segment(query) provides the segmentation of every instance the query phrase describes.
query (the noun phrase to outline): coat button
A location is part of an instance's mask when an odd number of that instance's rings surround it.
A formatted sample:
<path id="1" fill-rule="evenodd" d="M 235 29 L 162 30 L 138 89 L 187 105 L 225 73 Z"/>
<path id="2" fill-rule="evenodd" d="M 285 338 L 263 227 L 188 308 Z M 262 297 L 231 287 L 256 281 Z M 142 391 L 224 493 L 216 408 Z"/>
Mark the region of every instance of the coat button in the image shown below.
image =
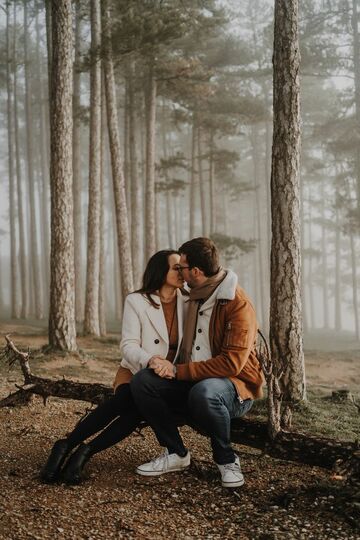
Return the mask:
<path id="1" fill-rule="evenodd" d="M 198 330 L 198 333 L 202 333 L 202 329 L 200 327 Z"/>
<path id="2" fill-rule="evenodd" d="M 155 344 L 159 344 L 160 340 L 159 339 L 155 339 L 154 342 Z"/>
<path id="3" fill-rule="evenodd" d="M 200 346 L 196 346 L 196 350 L 200 350 Z"/>
<path id="4" fill-rule="evenodd" d="M 200 316 L 203 315 L 203 311 L 200 311 L 199 314 Z"/>

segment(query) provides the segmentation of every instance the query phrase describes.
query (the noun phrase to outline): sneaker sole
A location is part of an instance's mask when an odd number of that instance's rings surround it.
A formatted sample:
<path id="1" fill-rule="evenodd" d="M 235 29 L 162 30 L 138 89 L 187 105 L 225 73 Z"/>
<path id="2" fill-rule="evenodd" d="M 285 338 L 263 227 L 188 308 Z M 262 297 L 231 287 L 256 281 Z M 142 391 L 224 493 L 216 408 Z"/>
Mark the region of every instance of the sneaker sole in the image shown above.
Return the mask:
<path id="1" fill-rule="evenodd" d="M 189 466 L 188 464 L 187 466 L 179 468 L 167 470 L 165 471 L 144 471 L 140 469 L 136 468 L 136 473 L 143 476 L 158 476 L 169 473 L 173 472 L 177 472 L 186 470 Z"/>
<path id="2" fill-rule="evenodd" d="M 241 480 L 241 481 L 234 482 L 230 482 L 226 483 L 222 482 L 222 486 L 225 487 L 239 487 L 245 484 L 245 480 Z"/>

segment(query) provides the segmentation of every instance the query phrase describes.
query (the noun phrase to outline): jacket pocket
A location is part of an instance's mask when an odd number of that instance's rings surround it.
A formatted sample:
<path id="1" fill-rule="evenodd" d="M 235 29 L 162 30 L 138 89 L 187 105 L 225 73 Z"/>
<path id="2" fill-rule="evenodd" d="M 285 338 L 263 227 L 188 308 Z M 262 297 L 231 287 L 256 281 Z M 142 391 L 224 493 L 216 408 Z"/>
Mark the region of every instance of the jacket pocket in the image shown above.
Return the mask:
<path id="1" fill-rule="evenodd" d="M 235 327 L 231 321 L 226 322 L 225 344 L 227 348 L 248 348 L 248 329 L 240 329 Z"/>

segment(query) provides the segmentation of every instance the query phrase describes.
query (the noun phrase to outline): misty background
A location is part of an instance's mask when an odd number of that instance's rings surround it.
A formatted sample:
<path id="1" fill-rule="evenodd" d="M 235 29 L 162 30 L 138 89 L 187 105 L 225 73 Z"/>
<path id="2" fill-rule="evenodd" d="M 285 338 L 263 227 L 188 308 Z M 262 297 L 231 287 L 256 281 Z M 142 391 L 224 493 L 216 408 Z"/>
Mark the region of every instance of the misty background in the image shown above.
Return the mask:
<path id="1" fill-rule="evenodd" d="M 136 173 L 140 179 L 140 194 L 143 208 L 145 201 L 145 139 L 146 109 L 144 68 L 149 47 L 156 48 L 157 59 L 156 134 L 156 249 L 177 247 L 192 236 L 210 235 L 221 248 L 223 266 L 232 268 L 238 273 L 240 283 L 254 301 L 261 327 L 267 330 L 269 303 L 269 257 L 271 236 L 270 183 L 272 133 L 272 52 L 273 2 L 261 0 L 209 2 L 215 8 L 187 29 L 185 25 L 191 18 L 190 10 L 179 20 L 144 16 L 148 24 L 136 20 L 132 28 L 122 16 L 126 11 L 126 3 L 118 2 L 114 14 L 114 46 L 119 120 L 130 223 L 134 222 L 131 209 L 130 143 L 128 129 L 130 92 L 135 115 Z M 356 0 L 316 0 L 300 2 L 301 94 L 302 133 L 301 181 L 303 307 L 305 336 L 315 331 L 360 340 L 358 293 L 360 252 L 359 247 L 360 221 L 357 214 L 359 176 L 359 114 L 356 107 L 356 96 L 360 94 L 360 67 L 356 62 L 359 46 L 358 21 L 360 9 Z M 26 31 L 24 27 L 24 2 L 10 2 L 10 24 L 6 24 L 5 1 L 0 12 L 1 97 L 0 152 L 0 315 L 3 320 L 14 315 L 11 292 L 10 213 L 12 208 L 17 259 L 16 282 L 19 290 L 17 316 L 21 318 L 21 255 L 29 269 L 25 286 L 29 296 L 29 319 L 37 317 L 32 258 L 38 257 L 43 302 L 42 317 L 47 320 L 49 281 L 49 133 L 48 62 L 45 9 L 42 1 L 26 1 Z M 79 2 L 74 19 L 78 25 L 75 71 L 78 77 L 80 100 L 74 113 L 78 122 L 80 207 L 80 240 L 75 247 L 82 263 L 77 271 L 82 293 L 77 300 L 77 321 L 80 326 L 85 294 L 89 160 L 90 26 L 87 2 Z M 105 283 L 106 320 L 110 325 L 119 324 L 122 303 L 108 144 L 104 134 L 103 178 Z M 12 133 L 16 189 L 11 197 L 9 177 L 7 74 L 8 56 L 6 31 L 10 28 L 11 83 L 16 89 L 17 103 L 11 102 L 18 125 L 18 134 Z M 144 212 L 139 213 L 143 233 L 137 246 L 140 275 L 146 262 Z M 38 254 L 33 248 L 34 236 L 31 232 L 31 211 L 35 217 Z M 24 221 L 24 236 L 22 240 L 19 225 L 20 212 Z M 134 62 L 130 88 L 128 74 L 130 61 Z M 143 43 L 134 52 L 132 48 L 137 38 Z"/>

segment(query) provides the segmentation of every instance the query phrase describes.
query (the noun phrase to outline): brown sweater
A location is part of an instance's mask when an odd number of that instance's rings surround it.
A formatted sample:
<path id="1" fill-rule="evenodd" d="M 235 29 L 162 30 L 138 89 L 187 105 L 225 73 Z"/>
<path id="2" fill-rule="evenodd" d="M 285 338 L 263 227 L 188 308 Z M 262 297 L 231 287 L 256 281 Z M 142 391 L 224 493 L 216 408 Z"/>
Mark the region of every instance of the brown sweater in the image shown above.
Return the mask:
<path id="1" fill-rule="evenodd" d="M 166 303 L 161 302 L 162 308 L 163 310 L 169 337 L 169 350 L 166 359 L 173 363 L 176 354 L 178 343 L 178 332 L 177 309 L 177 299 L 176 296 L 172 302 Z"/>

